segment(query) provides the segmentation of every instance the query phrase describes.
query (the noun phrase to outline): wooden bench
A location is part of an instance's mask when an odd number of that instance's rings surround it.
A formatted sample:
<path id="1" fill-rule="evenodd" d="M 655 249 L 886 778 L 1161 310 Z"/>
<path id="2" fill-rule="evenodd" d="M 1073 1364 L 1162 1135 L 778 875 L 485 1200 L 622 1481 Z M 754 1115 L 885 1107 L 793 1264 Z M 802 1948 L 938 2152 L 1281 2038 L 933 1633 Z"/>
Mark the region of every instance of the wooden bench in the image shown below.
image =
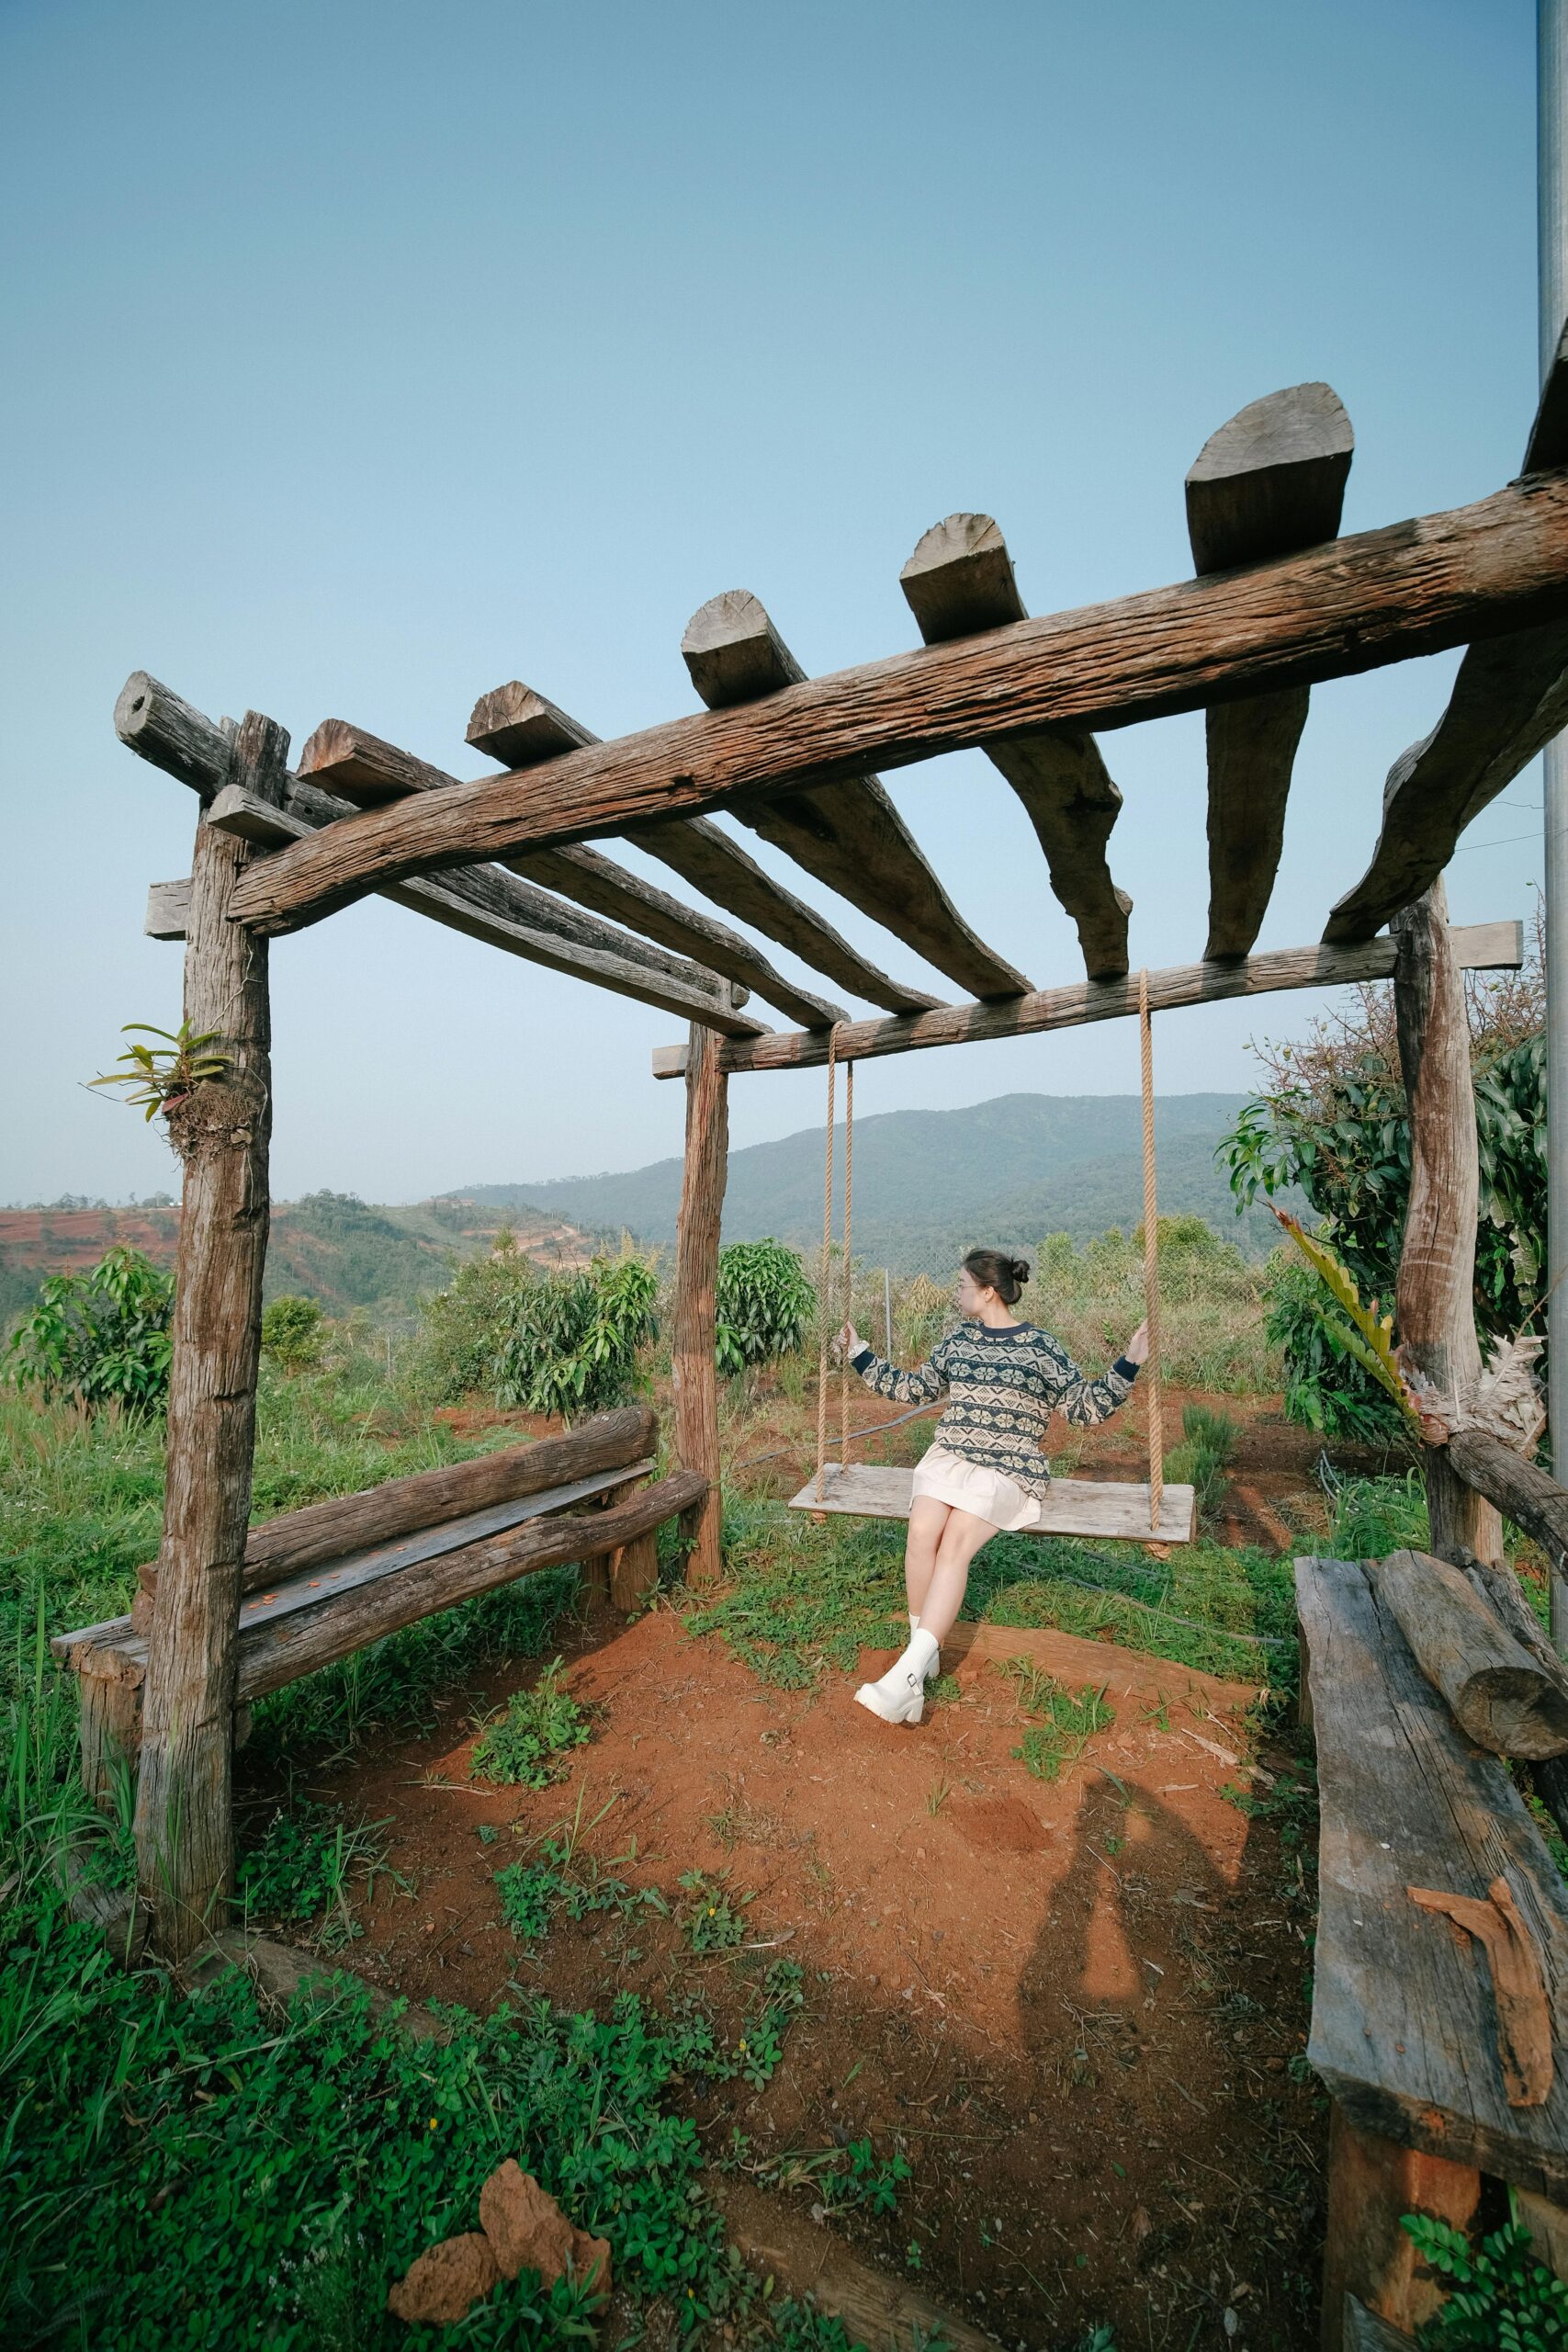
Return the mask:
<path id="1" fill-rule="evenodd" d="M 658 1424 L 650 1409 L 639 1407 L 604 1415 L 563 1436 L 507 1449 L 286 1514 L 251 1532 L 243 1575 L 237 1652 L 236 1709 L 242 1736 L 250 1702 L 406 1626 L 532 1572 L 570 1562 L 583 1562 L 591 1586 L 624 1611 L 638 1608 L 656 1579 L 656 1529 L 702 1502 L 707 1482 L 697 1473 L 679 1472 L 645 1486 L 655 1464 Z M 51 1649 L 80 1678 L 83 1783 L 98 1803 L 109 1797 L 112 1757 L 136 1754 L 156 1581 L 156 1564 L 138 1572 L 141 1588 L 131 1613 L 52 1638 Z"/>
<path id="2" fill-rule="evenodd" d="M 1399 2217 L 1417 2209 L 1465 2228 L 1476 2217 L 1483 2173 L 1512 2185 L 1538 2225 L 1568 2202 L 1568 2068 L 1562 2025 L 1568 1996 L 1568 1904 L 1562 1881 L 1504 1763 L 1470 1742 L 1416 1663 L 1392 1611 L 1361 1564 L 1308 1557 L 1295 1563 L 1305 1667 L 1303 1702 L 1316 1736 L 1321 1810 L 1319 1905 L 1309 2060 L 1332 2096 L 1323 2331 L 1325 2352 L 1387 2340 L 1367 2330 L 1371 2320 L 1410 2331 L 1437 2307 Z M 1491 1978 L 1485 1953 L 1447 1918 L 1412 1902 L 1410 1886 L 1481 1899 L 1503 1877 L 1541 1961 L 1557 2045 L 1550 2093 L 1536 2105 L 1509 2104 Z M 1366 2308 L 1347 2334 L 1348 2297 Z"/>

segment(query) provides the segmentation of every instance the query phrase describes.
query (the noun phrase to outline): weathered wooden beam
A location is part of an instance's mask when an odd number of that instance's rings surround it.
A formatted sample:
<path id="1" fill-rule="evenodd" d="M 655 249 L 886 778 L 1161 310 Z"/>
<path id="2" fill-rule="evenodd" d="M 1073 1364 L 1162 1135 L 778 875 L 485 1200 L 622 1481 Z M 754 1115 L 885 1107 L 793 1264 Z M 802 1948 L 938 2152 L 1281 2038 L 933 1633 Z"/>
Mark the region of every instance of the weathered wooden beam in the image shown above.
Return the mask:
<path id="1" fill-rule="evenodd" d="M 165 1479 L 159 1598 L 150 1633 L 135 1821 L 139 1898 L 151 1915 L 155 1949 L 175 1963 L 218 1926 L 233 1878 L 231 1760 L 240 1580 L 250 1509 L 263 1273 L 269 1219 L 268 1148 L 272 1125 L 266 942 L 230 920 L 233 891 L 252 853 L 246 844 L 216 830 L 203 814 L 197 824 L 183 1006 L 192 1031 L 211 1034 L 223 1069 L 195 1086 L 169 1116 L 170 1140 L 184 1162 L 166 1425 Z M 286 768 L 288 736 L 270 719 L 250 712 L 228 744 L 227 771 L 265 803 L 276 797 Z"/>
<path id="2" fill-rule="evenodd" d="M 1374 1591 L 1397 1622 L 1422 1672 L 1445 1699 L 1465 1736 L 1494 1754 L 1535 1761 L 1568 1753 L 1568 1682 L 1515 1637 L 1455 1565 L 1422 1553 L 1404 1549 L 1366 1566 Z"/>
<path id="3" fill-rule="evenodd" d="M 1399 1056 L 1406 1097 L 1410 1150 L 1410 1185 L 1396 1280 L 1394 1315 L 1405 1360 L 1445 1397 L 1461 1398 L 1473 1391 L 1482 1371 L 1474 1316 L 1474 1263 L 1479 1197 L 1479 1161 L 1469 1023 L 1459 965 L 1446 921 L 1446 893 L 1440 877 L 1395 920 L 1394 1006 Z M 1432 1552 L 1451 1561 L 1461 1551 L 1488 1561 L 1502 1558 L 1502 1530 L 1496 1511 L 1459 1478 L 1446 1446 L 1421 1447 Z"/>
<path id="4" fill-rule="evenodd" d="M 954 1004 L 912 1018 L 855 1023 L 837 1032 L 836 1055 L 842 1061 L 1033 1034 L 1138 1013 L 1138 987 L 1134 978 L 1069 984 L 1002 1003 Z M 1322 944 L 1258 955 L 1239 963 L 1190 965 L 1149 973 L 1149 1002 L 1154 1010 L 1315 987 L 1391 978 L 1395 966 L 1395 943 L 1385 935 L 1353 947 L 1334 949 Z M 808 1032 L 787 1032 L 722 1048 L 721 1064 L 728 1072 L 819 1066 L 827 1061 L 828 1040 Z M 1522 924 L 1505 922 L 1456 928 L 1451 935 L 1460 968 L 1517 969 L 1523 961 Z M 655 1078 L 674 1079 L 684 1074 L 687 1048 L 681 1046 L 655 1049 L 652 1066 Z"/>
<path id="5" fill-rule="evenodd" d="M 666 865 L 714 902 L 793 952 L 843 988 L 895 1013 L 915 1012 L 936 1005 L 938 998 L 891 978 L 855 949 L 815 910 L 770 876 L 750 854 L 712 820 L 699 818 L 664 824 L 626 828 L 626 838 L 645 853 Z"/>
<path id="6" fill-rule="evenodd" d="M 1542 1547 L 1547 1555 L 1551 1583 L 1551 1634 L 1559 1651 L 1568 1651 L 1568 1490 L 1537 1464 L 1529 1462 L 1484 1431 L 1461 1430 L 1450 1438 L 1447 1451 L 1455 1473 Z"/>
<path id="7" fill-rule="evenodd" d="M 634 935 L 587 924 L 570 909 L 494 869 L 462 867 L 443 875 L 438 883 L 390 887 L 378 894 L 509 952 L 689 1017 L 697 1009 L 726 1035 L 757 1035 L 768 1025 L 739 1012 L 747 990 L 661 953 Z M 197 789 L 206 806 L 220 804 L 216 820 L 220 829 L 261 847 L 272 847 L 354 815 L 355 805 L 322 789 L 311 777 L 286 772 L 269 800 L 245 788 L 229 795 L 232 734 L 196 711 L 143 672 L 130 679 L 117 705 L 116 726 L 127 746 Z M 451 780 L 367 734 L 328 721 L 342 735 L 323 738 L 363 779 L 362 770 L 398 777 L 397 794 Z M 175 898 L 150 901 L 149 918 L 172 924 L 178 917 L 177 884 Z M 637 967 L 658 979 L 652 992 L 622 967 Z"/>
<path id="8" fill-rule="evenodd" d="M 333 1498 L 280 1516 L 248 1532 L 240 1589 L 258 1591 L 271 1582 L 413 1531 L 443 1525 L 494 1504 L 509 1502 L 606 1470 L 620 1469 L 653 1453 L 659 1427 L 652 1408 L 639 1404 L 594 1417 L 570 1431 L 392 1480 L 352 1495 Z M 158 1572 L 156 1563 L 137 1572 L 143 1590 L 156 1593 Z"/>
<path id="9" fill-rule="evenodd" d="M 1123 804 L 1092 735 L 1063 729 L 986 745 L 987 755 L 1016 792 L 1030 817 L 1045 856 L 1053 893 L 1075 923 L 1089 979 L 1117 978 L 1128 969 L 1127 929 L 1132 901 L 1111 879 L 1105 846 Z M 900 572 L 900 583 L 928 645 L 1022 619 L 1026 614 L 1001 533 L 992 517 L 957 513 L 926 532 Z"/>
<path id="10" fill-rule="evenodd" d="M 701 1472 L 706 1489 L 682 1523 L 689 1544 L 688 1581 L 713 1584 L 722 1573 L 721 1538 L 723 1515 L 716 1369 L 716 1295 L 720 1229 L 728 1171 L 728 1083 L 719 1063 L 721 1041 L 712 1031 L 694 1023 L 689 1038 L 682 1189 L 678 1220 L 671 1350 L 677 1459 L 684 1469 Z"/>
<path id="11" fill-rule="evenodd" d="M 823 787 L 807 784 L 758 799 L 741 797 L 733 811 L 742 821 L 977 997 L 1010 996 L 1028 989 L 1028 978 L 987 947 L 965 923 L 920 852 L 877 776 L 864 772 Z M 763 698 L 803 681 L 805 675 L 756 596 L 736 590 L 710 600 L 691 618 L 681 649 L 696 691 L 710 709 L 725 709 Z"/>
<path id="12" fill-rule="evenodd" d="M 1568 723 L 1568 627 L 1556 617 L 1546 625 L 1472 645 L 1461 663 L 1447 707 L 1433 732 L 1401 753 L 1385 780 L 1382 829 L 1367 873 L 1334 907 L 1324 936 L 1335 944 L 1372 935 L 1402 906 L 1412 902 L 1447 867 L 1464 829 Z M 1568 465 L 1568 331 L 1566 326 L 1542 391 L 1522 471 L 1527 476 Z"/>
<path id="13" fill-rule="evenodd" d="M 1195 569 L 1203 575 L 1280 557 L 1336 537 L 1354 447 L 1350 422 L 1337 394 L 1324 382 L 1299 385 L 1251 402 L 1210 437 L 1185 480 L 1187 515 Z M 1309 688 L 1294 687 L 1239 703 L 1212 706 L 1206 713 L 1211 915 L 1205 958 L 1221 960 L 1248 954 L 1263 923 L 1282 850 L 1286 805 L 1297 746 L 1308 712 Z"/>
<path id="14" fill-rule="evenodd" d="M 1530 476 L 1471 506 L 1346 538 L 1266 565 L 1169 586 L 1074 613 L 1033 619 L 835 674 L 563 756 L 545 771 L 503 775 L 362 812 L 260 863 L 239 887 L 235 916 L 268 933 L 296 930 L 402 876 L 612 834 L 731 803 L 744 794 L 804 788 L 1059 724 L 1094 732 L 1244 695 L 1351 674 L 1478 638 L 1543 624 L 1568 612 L 1568 475 Z"/>
<path id="15" fill-rule="evenodd" d="M 535 853 L 508 861 L 509 869 L 701 963 L 754 990 L 780 1011 L 807 1026 L 823 1026 L 850 1017 L 846 1010 L 798 987 L 777 971 L 747 939 L 710 917 L 688 907 L 592 848 L 580 845 Z M 585 727 L 516 681 L 481 696 L 470 721 L 467 740 L 519 769 L 598 740 Z"/>
<path id="16" fill-rule="evenodd" d="M 164 941 L 183 941 L 186 936 L 189 920 L 192 883 L 189 876 L 150 886 L 143 928 L 144 935 Z"/>
<path id="17" fill-rule="evenodd" d="M 642 941 L 581 914 L 527 884 L 486 868 L 387 885 L 378 894 L 463 933 L 527 960 L 647 1004 L 691 1016 L 696 1011 L 727 1036 L 750 1037 L 768 1033 L 766 1024 L 735 1009 L 734 999 L 747 991 L 691 964 L 668 958 Z M 212 801 L 209 821 L 216 828 L 258 844 L 304 838 L 317 829 L 294 809 L 258 801 L 236 786 L 228 786 Z"/>

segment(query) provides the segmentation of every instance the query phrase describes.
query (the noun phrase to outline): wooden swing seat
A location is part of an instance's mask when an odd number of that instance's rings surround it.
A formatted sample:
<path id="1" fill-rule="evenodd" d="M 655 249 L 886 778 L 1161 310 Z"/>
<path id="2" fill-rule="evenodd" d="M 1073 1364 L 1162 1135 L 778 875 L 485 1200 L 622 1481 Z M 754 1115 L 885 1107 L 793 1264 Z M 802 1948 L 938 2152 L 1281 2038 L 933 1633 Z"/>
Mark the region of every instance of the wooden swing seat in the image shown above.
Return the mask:
<path id="1" fill-rule="evenodd" d="M 1181 1544 L 1193 1541 L 1196 1518 L 1195 1489 L 1190 1485 L 1167 1485 L 1164 1488 L 1157 1527 L 1151 1527 L 1149 1485 L 1055 1478 L 1042 1500 L 1042 1517 L 1026 1533 Z M 908 1520 L 913 1474 L 911 1468 L 827 1463 L 820 1500 L 815 1475 L 789 1501 L 789 1509 L 874 1518 Z"/>

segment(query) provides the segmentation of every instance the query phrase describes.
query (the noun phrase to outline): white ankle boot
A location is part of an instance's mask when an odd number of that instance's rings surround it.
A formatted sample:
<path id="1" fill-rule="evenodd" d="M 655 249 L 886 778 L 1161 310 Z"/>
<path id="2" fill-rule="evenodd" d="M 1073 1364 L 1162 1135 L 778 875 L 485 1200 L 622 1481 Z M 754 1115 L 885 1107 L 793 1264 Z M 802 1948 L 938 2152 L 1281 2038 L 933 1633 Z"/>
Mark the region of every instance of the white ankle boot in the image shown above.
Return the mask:
<path id="1" fill-rule="evenodd" d="M 879 1680 L 863 1685 L 855 1693 L 856 1702 L 886 1723 L 918 1724 L 922 1719 L 926 1679 L 934 1664 L 938 1647 L 934 1636 L 917 1629 L 904 1653 Z"/>

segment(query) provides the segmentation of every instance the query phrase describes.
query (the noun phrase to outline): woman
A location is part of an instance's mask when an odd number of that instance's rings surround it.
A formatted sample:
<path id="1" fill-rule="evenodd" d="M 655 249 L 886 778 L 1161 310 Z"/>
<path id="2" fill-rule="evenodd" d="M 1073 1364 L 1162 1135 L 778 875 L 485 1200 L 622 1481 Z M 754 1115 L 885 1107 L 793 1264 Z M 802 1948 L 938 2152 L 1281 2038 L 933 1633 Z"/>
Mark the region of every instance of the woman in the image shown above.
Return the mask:
<path id="1" fill-rule="evenodd" d="M 888 1723 L 919 1723 L 926 1682 L 937 1672 L 940 1649 L 963 1605 L 970 1562 L 996 1532 L 1022 1530 L 1037 1522 L 1051 1473 L 1040 1447 L 1055 1410 L 1078 1427 L 1101 1424 L 1123 1403 L 1147 1354 L 1147 1326 L 1141 1322 L 1122 1356 L 1100 1380 L 1086 1380 L 1055 1340 L 1010 1313 L 1029 1276 L 1028 1261 L 982 1248 L 965 1255 L 956 1296 L 964 1325 L 941 1341 L 927 1363 L 908 1374 L 878 1358 L 847 1322 L 839 1336 L 855 1371 L 876 1394 L 908 1405 L 936 1400 L 945 1390 L 951 1397 L 931 1445 L 915 1470 L 905 1558 L 911 1642 L 886 1675 L 856 1691 L 857 1702 Z"/>

